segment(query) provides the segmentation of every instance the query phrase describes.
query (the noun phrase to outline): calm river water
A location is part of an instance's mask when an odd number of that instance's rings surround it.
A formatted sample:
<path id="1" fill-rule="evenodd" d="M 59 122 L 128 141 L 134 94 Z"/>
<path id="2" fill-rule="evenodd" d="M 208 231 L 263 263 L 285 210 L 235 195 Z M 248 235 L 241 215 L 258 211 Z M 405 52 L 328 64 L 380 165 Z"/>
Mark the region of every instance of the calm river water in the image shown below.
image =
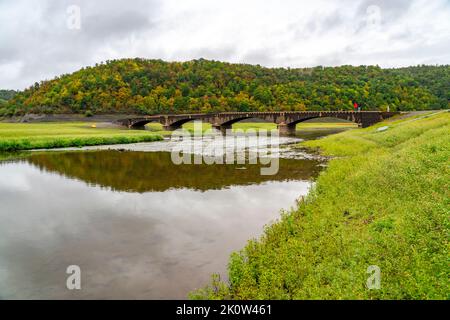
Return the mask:
<path id="1" fill-rule="evenodd" d="M 308 192 L 312 182 L 322 168 L 324 161 L 287 147 L 282 149 L 278 173 L 273 176 L 261 176 L 259 165 L 174 165 L 166 148 L 168 142 L 123 146 L 97 148 L 61 151 L 32 152 L 19 159 L 0 162 L 0 299 L 95 299 L 146 299 L 185 298 L 189 292 L 208 283 L 211 273 L 220 273 L 226 278 L 226 266 L 230 253 L 243 247 L 249 239 L 260 236 L 264 227 L 277 219 L 281 209 L 288 209 L 295 205 L 295 200 Z M 81 270 L 81 290 L 68 290 L 66 286 L 68 265 L 78 265 Z M 314 137 L 331 132 L 323 131 L 310 136 Z"/>

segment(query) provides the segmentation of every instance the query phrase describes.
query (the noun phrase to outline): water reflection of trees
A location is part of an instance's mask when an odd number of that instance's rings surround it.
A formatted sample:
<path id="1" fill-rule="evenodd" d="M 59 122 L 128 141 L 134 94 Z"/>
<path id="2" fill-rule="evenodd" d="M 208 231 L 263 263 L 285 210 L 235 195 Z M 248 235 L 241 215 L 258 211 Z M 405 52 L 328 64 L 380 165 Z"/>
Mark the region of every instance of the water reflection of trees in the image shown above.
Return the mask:
<path id="1" fill-rule="evenodd" d="M 310 179 L 316 176 L 320 170 L 319 162 L 315 160 L 280 159 L 279 173 L 273 176 L 261 176 L 260 171 L 260 165 L 176 165 L 172 163 L 169 152 L 126 152 L 109 151 L 73 152 L 58 152 L 35 154 L 27 158 L 26 161 L 46 171 L 57 173 L 73 179 L 78 179 L 90 184 L 98 185 L 118 191 L 136 192 L 163 191 L 173 188 L 186 188 L 204 191 L 210 189 L 219 189 L 234 185 L 248 185 L 267 181 L 298 180 Z"/>

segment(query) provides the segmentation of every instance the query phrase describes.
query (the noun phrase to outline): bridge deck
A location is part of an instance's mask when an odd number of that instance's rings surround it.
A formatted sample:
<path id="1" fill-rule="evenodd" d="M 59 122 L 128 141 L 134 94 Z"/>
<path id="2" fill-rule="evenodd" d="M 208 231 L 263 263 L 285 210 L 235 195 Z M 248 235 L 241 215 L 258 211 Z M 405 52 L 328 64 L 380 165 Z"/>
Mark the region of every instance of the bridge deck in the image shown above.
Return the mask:
<path id="1" fill-rule="evenodd" d="M 369 126 L 400 113 L 398 112 L 366 111 L 269 111 L 265 112 L 230 112 L 208 113 L 182 114 L 168 114 L 152 115 L 123 119 L 117 121 L 121 124 L 130 128 L 135 127 L 141 127 L 150 122 L 155 121 L 160 122 L 166 130 L 173 130 L 178 128 L 185 123 L 192 120 L 201 120 L 212 124 L 214 128 L 223 129 L 230 128 L 232 124 L 238 121 L 249 118 L 258 118 L 278 124 L 281 132 L 286 133 L 292 133 L 295 129 L 295 125 L 300 122 L 315 118 L 326 117 L 333 117 L 350 121 L 357 123 L 363 127 Z"/>

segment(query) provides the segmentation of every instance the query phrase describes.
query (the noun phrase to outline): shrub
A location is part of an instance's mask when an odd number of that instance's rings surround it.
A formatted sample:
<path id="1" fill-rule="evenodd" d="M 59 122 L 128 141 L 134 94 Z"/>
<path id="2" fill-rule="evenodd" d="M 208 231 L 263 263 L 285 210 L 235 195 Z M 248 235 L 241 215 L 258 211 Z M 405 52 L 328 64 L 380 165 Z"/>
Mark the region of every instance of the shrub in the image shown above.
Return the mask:
<path id="1" fill-rule="evenodd" d="M 88 117 L 92 117 L 94 114 L 91 110 L 87 110 L 85 113 L 85 116 Z"/>

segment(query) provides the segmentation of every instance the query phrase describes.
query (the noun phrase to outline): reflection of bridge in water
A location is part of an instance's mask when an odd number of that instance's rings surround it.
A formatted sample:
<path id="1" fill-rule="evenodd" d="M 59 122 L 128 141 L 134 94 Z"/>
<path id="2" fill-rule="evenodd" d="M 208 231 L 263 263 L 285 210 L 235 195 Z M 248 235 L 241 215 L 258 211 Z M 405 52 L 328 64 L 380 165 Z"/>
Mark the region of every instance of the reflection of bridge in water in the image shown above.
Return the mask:
<path id="1" fill-rule="evenodd" d="M 194 120 L 200 120 L 204 122 L 212 124 L 213 128 L 221 130 L 231 129 L 233 123 L 246 119 L 252 118 L 256 118 L 277 124 L 281 134 L 290 134 L 295 133 L 296 124 L 308 120 L 316 118 L 331 117 L 345 120 L 355 122 L 361 127 L 367 127 L 399 113 L 397 112 L 367 111 L 293 111 L 291 112 L 232 112 L 216 113 L 194 114 L 180 114 L 158 115 L 134 117 L 118 120 L 119 123 L 130 128 L 137 128 L 142 127 L 151 122 L 160 122 L 165 130 L 175 130 L 179 128 L 187 122 Z"/>
<path id="2" fill-rule="evenodd" d="M 68 178 L 82 181 L 89 185 L 95 185 L 123 192 L 161 192 L 173 189 L 189 189 L 198 191 L 217 190 L 239 185 L 244 186 L 273 181 L 304 180 L 310 180 L 316 177 L 322 168 L 323 159 L 288 159 L 280 158 L 279 172 L 275 175 L 260 175 L 261 164 L 247 165 L 232 164 L 222 165 L 209 165 L 205 163 L 196 165 L 177 165 L 173 163 L 169 152 L 143 152 L 103 150 L 97 151 L 44 152 L 32 154 L 24 160 L 45 171 L 57 173 Z"/>

